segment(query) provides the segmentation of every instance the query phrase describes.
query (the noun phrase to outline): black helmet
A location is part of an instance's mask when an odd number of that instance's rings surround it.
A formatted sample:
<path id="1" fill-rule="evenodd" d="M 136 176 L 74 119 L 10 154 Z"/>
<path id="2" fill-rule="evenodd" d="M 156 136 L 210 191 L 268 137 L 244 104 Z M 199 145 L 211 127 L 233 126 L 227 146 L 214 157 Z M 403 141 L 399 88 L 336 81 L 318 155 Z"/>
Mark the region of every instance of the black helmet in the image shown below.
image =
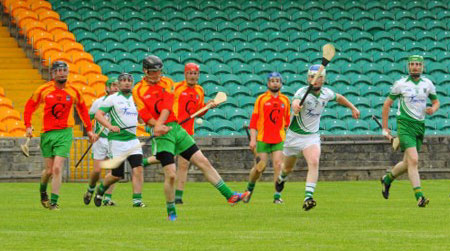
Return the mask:
<path id="1" fill-rule="evenodd" d="M 55 61 L 52 63 L 51 70 L 52 71 L 58 68 L 68 68 L 68 66 L 66 62 L 62 61 Z"/>
<path id="2" fill-rule="evenodd" d="M 134 82 L 134 79 L 132 75 L 128 73 L 121 73 L 118 77 L 117 79 L 120 81 L 124 80 L 126 79 L 132 81 L 130 82 Z"/>
<path id="3" fill-rule="evenodd" d="M 163 69 L 163 64 L 162 60 L 158 57 L 154 55 L 151 55 L 143 59 L 143 68 L 146 70 L 154 71 L 158 71 Z"/>

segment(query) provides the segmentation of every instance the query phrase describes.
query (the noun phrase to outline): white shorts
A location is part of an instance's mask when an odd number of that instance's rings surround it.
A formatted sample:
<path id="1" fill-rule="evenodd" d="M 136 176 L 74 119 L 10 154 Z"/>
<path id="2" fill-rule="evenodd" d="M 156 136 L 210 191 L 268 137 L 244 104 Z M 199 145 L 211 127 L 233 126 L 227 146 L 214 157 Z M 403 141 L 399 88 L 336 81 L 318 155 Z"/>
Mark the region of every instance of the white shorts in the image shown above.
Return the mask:
<path id="1" fill-rule="evenodd" d="M 286 136 L 285 142 L 284 143 L 283 154 L 286 156 L 301 156 L 303 150 L 308 147 L 312 145 L 318 145 L 320 148 L 320 143 L 321 143 L 319 134 L 308 134 L 304 135 L 302 134 L 298 134 L 289 130 L 288 129 Z"/>
<path id="2" fill-rule="evenodd" d="M 109 151 L 109 147 L 108 140 L 109 139 L 101 137 L 93 144 L 92 149 L 93 160 L 102 160 L 106 159 L 109 155 L 108 156 Z"/>
<path id="3" fill-rule="evenodd" d="M 115 157 L 120 156 L 127 152 L 138 145 L 140 145 L 140 141 L 137 139 L 132 139 L 134 140 L 124 141 L 110 140 L 109 143 L 109 149 L 112 157 Z M 138 154 L 142 155 L 143 154 L 142 149 L 140 146 L 139 148 L 135 149 L 130 155 Z"/>

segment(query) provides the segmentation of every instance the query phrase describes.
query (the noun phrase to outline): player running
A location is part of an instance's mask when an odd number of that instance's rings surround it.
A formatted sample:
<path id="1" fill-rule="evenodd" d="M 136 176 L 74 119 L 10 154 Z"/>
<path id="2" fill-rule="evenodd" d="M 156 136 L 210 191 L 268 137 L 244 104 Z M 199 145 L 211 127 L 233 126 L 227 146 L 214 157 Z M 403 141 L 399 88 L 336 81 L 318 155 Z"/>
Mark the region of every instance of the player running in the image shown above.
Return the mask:
<path id="1" fill-rule="evenodd" d="M 187 118 L 198 110 L 205 106 L 204 99 L 204 90 L 198 83 L 200 71 L 199 65 L 192 63 L 187 63 L 185 66 L 185 80 L 175 84 L 174 95 L 174 104 L 173 111 L 179 122 L 180 122 Z M 178 156 L 176 178 L 175 204 L 183 204 L 182 198 L 183 194 L 189 166 L 189 162 L 181 156 Z M 193 119 L 181 125 L 191 137 L 194 133 L 194 121 Z M 213 99 L 207 102 L 209 103 L 213 103 Z M 212 104 L 211 109 L 217 106 Z M 198 115 L 202 117 L 205 113 Z"/>
<path id="2" fill-rule="evenodd" d="M 421 148 L 425 132 L 425 118 L 426 114 L 431 115 L 439 109 L 440 104 L 437 98 L 435 87 L 429 79 L 421 75 L 424 68 L 424 60 L 422 56 L 417 55 L 413 55 L 408 58 L 407 64 L 409 76 L 396 81 L 392 87 L 389 95 L 384 103 L 382 110 L 382 120 L 383 134 L 386 138 L 391 139 L 390 130 L 388 127 L 388 121 L 390 108 L 394 101 L 399 97 L 399 105 L 397 113 L 397 132 L 400 143 L 400 147 L 404 154 L 403 160 L 395 165 L 393 169 L 385 174 L 381 179 L 382 187 L 382 194 L 385 199 L 388 199 L 390 186 L 395 179 L 407 171 L 419 207 L 425 207 L 430 201 L 423 195 L 418 168 L 418 152 Z M 426 107 L 427 98 L 431 98 L 432 106 Z"/>
<path id="3" fill-rule="evenodd" d="M 99 122 L 95 122 L 95 130 L 96 134 L 99 134 L 99 139 L 92 145 L 93 169 L 89 176 L 88 188 L 86 193 L 84 194 L 83 201 L 87 206 L 91 201 L 97 182 L 100 178 L 101 169 L 100 166 L 101 161 L 105 160 L 108 156 L 109 149 L 107 136 L 108 134 L 108 129 L 104 128 L 102 132 L 103 125 L 102 127 Z M 117 78 L 111 78 L 107 80 L 105 87 L 106 95 L 96 100 L 92 105 L 89 111 L 90 119 L 94 119 L 95 115 L 98 110 L 102 105 L 103 102 L 108 96 L 118 92 L 118 82 Z M 105 193 L 105 196 L 103 201 L 103 205 L 108 206 L 113 206 L 116 204 L 112 200 L 112 192 L 115 185 L 111 185 Z M 105 116 L 109 119 L 108 115 Z"/>
<path id="4" fill-rule="evenodd" d="M 74 125 L 73 106 L 74 105 L 86 129 L 90 141 L 94 142 L 97 137 L 93 132 L 87 108 L 82 97 L 82 93 L 69 82 L 67 80 L 69 71 L 67 63 L 60 61 L 56 61 L 52 63 L 50 71 L 52 76 L 52 80 L 40 86 L 33 94 L 26 104 L 24 114 L 24 118 L 26 129 L 26 136 L 32 138 L 31 118 L 35 110 L 42 104 L 44 105 L 41 139 L 40 144 L 41 151 L 45 161 L 45 168 L 42 173 L 40 185 L 41 203 L 44 207 L 54 211 L 59 209 L 58 203 L 59 193 L 62 180 L 62 173 L 65 161 L 69 156 L 72 143 L 72 138 L 73 134 L 72 129 Z M 47 192 L 47 183 L 52 176 L 52 185 L 50 203 Z"/>
<path id="5" fill-rule="evenodd" d="M 120 91 L 106 98 L 97 112 L 95 116 L 97 121 L 109 130 L 108 137 L 109 149 L 112 157 L 120 156 L 141 143 L 136 136 L 136 128 L 138 121 L 138 113 L 132 95 L 132 89 L 134 81 L 133 76 L 127 73 L 121 73 L 118 78 Z M 133 203 L 133 207 L 146 207 L 142 200 L 143 171 L 142 162 L 142 150 L 140 147 L 129 155 L 127 159 L 132 169 Z M 101 206 L 104 195 L 110 186 L 117 182 L 124 177 L 124 161 L 120 166 L 107 175 L 102 183 L 98 187 L 94 198 L 94 202 L 97 207 Z M 112 121 L 108 121 L 106 114 L 108 114 Z"/>
<path id="6" fill-rule="evenodd" d="M 334 101 L 352 110 L 352 117 L 357 120 L 360 115 L 359 110 L 349 101 L 343 96 L 334 92 L 330 89 L 322 86 L 325 82 L 326 72 L 324 69 L 314 85 L 312 91 L 308 95 L 303 105 L 300 107 L 300 102 L 307 90 L 307 87 L 300 88 L 295 94 L 292 103 L 293 113 L 299 116 L 293 116 L 286 137 L 283 150 L 284 160 L 284 165 L 280 175 L 275 183 L 276 191 L 281 193 L 288 175 L 293 169 L 300 154 L 303 154 L 307 163 L 308 169 L 306 180 L 305 194 L 303 208 L 306 212 L 316 206 L 316 201 L 312 198 L 318 179 L 319 162 L 321 150 L 321 145 L 320 136 L 318 133 L 321 115 L 325 107 L 329 101 Z M 321 65 L 313 65 L 309 68 L 307 80 L 309 84 L 317 73 Z"/>
<path id="7" fill-rule="evenodd" d="M 267 81 L 268 90 L 256 99 L 250 123 L 250 133 L 251 137 L 249 145 L 250 149 L 255 153 L 255 147 L 258 158 L 266 164 L 270 153 L 272 158 L 274 171 L 274 181 L 276 181 L 281 171 L 283 143 L 285 138 L 285 128 L 290 124 L 290 106 L 289 99 L 285 95 L 281 94 L 280 90 L 282 86 L 282 77 L 280 73 L 276 72 L 272 72 L 267 76 L 268 82 Z M 249 202 L 254 190 L 255 184 L 265 170 L 266 165 L 255 165 L 250 172 L 247 190 L 251 194 L 244 200 L 245 204 Z M 280 193 L 275 191 L 273 203 L 279 204 L 283 203 Z"/>
<path id="8" fill-rule="evenodd" d="M 180 155 L 184 158 L 200 168 L 208 181 L 215 186 L 232 206 L 247 196 L 248 193 L 241 194 L 232 191 L 225 183 L 217 172 L 196 145 L 194 140 L 178 123 L 173 111 L 174 95 L 169 92 L 160 84 L 161 74 L 163 67 L 162 61 L 156 56 L 149 56 L 143 60 L 144 72 L 147 78 L 136 85 L 132 92 L 137 105 L 141 117 L 144 122 L 154 127 L 154 134 L 156 137 L 153 141 L 152 146 L 156 159 L 160 161 L 163 167 L 165 176 L 164 188 L 166 199 L 166 203 L 168 216 L 168 220 L 175 221 L 177 217 L 175 206 L 175 188 L 176 168 L 174 159 L 175 155 Z"/>

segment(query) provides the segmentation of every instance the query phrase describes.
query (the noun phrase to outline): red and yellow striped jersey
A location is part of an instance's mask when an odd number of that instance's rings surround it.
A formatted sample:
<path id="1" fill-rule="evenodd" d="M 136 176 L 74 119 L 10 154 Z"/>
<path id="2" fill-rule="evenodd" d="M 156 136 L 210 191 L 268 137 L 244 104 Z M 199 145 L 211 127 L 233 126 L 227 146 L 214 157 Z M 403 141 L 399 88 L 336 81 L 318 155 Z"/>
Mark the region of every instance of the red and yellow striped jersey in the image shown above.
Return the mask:
<path id="1" fill-rule="evenodd" d="M 187 118 L 198 110 L 204 107 L 204 89 L 199 85 L 197 84 L 191 88 L 184 80 L 175 84 L 174 95 L 174 103 L 173 110 L 179 122 L 180 122 Z M 190 135 L 194 135 L 194 120 L 192 119 L 181 125 Z"/>
<path id="2" fill-rule="evenodd" d="M 280 92 L 277 97 L 273 96 L 270 91 L 267 91 L 262 94 L 256 99 L 250 123 L 250 128 L 258 131 L 257 141 L 260 141 L 271 144 L 276 144 L 285 140 L 285 128 L 290 124 L 290 103 L 288 98 Z"/>
<path id="3" fill-rule="evenodd" d="M 91 131 L 92 128 L 88 111 L 81 93 L 78 89 L 69 82 L 66 82 L 65 87 L 61 89 L 57 87 L 54 80 L 40 86 L 33 94 L 26 104 L 24 114 L 25 127 L 31 127 L 31 118 L 34 111 L 38 108 L 40 104 L 44 103 L 43 122 L 42 132 L 67 128 L 68 127 L 72 127 L 75 125 L 72 106 L 75 104 L 78 113 L 87 131 Z"/>
<path id="4" fill-rule="evenodd" d="M 132 92 L 134 100 L 138 110 L 140 116 L 145 123 L 152 118 L 156 120 L 159 118 L 160 114 L 163 109 L 167 109 L 171 112 L 169 116 L 165 123 L 173 122 L 177 120 L 173 111 L 173 104 L 174 100 L 173 95 L 171 91 L 173 87 L 173 80 L 163 76 L 158 84 L 150 84 L 143 79 L 134 87 Z"/>

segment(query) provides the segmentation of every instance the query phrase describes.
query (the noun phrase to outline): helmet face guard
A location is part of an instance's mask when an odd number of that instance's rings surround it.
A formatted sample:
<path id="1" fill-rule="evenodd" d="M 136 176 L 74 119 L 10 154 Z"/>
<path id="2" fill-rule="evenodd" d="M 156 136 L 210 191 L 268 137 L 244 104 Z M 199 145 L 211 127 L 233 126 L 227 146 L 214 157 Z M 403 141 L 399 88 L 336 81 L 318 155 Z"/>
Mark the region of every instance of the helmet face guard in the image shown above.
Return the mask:
<path id="1" fill-rule="evenodd" d="M 312 65 L 308 70 L 308 72 L 307 74 L 308 78 L 314 78 L 314 77 L 318 72 L 321 65 L 317 64 L 316 65 Z M 323 69 L 319 77 L 321 77 L 323 78 L 323 82 L 325 82 L 326 74 L 326 69 Z M 321 88 L 321 86 L 317 86 L 319 87 L 313 87 L 312 90 L 315 91 L 319 91 Z M 309 84 L 311 84 L 310 82 Z"/>
<path id="2" fill-rule="evenodd" d="M 57 61 L 53 62 L 51 67 L 50 70 L 52 77 L 55 81 L 56 82 L 60 84 L 64 84 L 67 80 L 68 72 L 68 66 L 66 62 L 62 61 Z"/>
<path id="3" fill-rule="evenodd" d="M 407 65 L 407 69 L 410 76 L 414 78 L 418 78 L 423 73 L 424 69 L 424 59 L 422 56 L 418 55 L 413 55 L 408 57 Z M 411 72 L 410 66 L 418 65 L 421 66 L 419 72 Z"/>
<path id="4" fill-rule="evenodd" d="M 163 68 L 163 64 L 162 60 L 159 57 L 153 55 L 146 57 L 143 61 L 143 66 L 144 72 L 147 71 L 161 71 Z"/>

